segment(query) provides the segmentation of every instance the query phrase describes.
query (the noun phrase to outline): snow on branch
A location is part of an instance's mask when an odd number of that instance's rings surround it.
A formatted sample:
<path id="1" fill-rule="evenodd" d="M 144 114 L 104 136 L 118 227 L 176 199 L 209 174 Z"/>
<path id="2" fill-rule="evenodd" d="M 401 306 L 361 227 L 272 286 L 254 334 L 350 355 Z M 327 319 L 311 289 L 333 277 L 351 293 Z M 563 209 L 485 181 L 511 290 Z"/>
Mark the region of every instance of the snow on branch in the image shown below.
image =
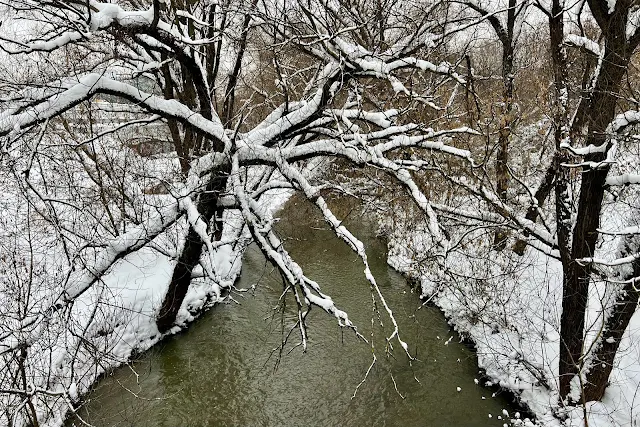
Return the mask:
<path id="1" fill-rule="evenodd" d="M 608 143 L 606 142 L 598 146 L 590 145 L 586 147 L 582 147 L 576 148 L 571 146 L 568 141 L 563 141 L 560 145 L 560 149 L 565 149 L 569 151 L 573 154 L 579 156 L 584 156 L 597 153 L 604 153 L 607 151 L 607 147 Z"/>
<path id="2" fill-rule="evenodd" d="M 623 236 L 627 235 L 640 234 L 640 226 L 629 226 L 622 229 L 613 231 L 609 230 L 602 229 L 598 229 L 598 232 L 603 234 L 617 236 Z"/>
<path id="3" fill-rule="evenodd" d="M 394 129 L 401 133 L 403 127 L 390 127 L 388 132 L 379 133 L 375 131 L 368 134 L 348 135 L 336 135 L 336 139 L 319 139 L 304 144 L 284 148 L 256 146 L 243 139 L 236 141 L 236 149 L 241 165 L 255 164 L 262 162 L 274 164 L 279 156 L 290 162 L 320 156 L 343 157 L 357 164 L 371 164 L 386 169 L 393 170 L 398 168 L 401 164 L 383 158 L 386 153 L 403 148 L 419 148 L 431 150 L 462 158 L 469 161 L 471 165 L 475 164 L 469 151 L 458 149 L 446 144 L 438 139 L 447 135 L 464 134 L 474 135 L 475 131 L 468 128 L 458 128 L 449 130 L 437 131 L 431 130 L 422 135 L 410 136 L 390 136 L 391 140 L 371 146 L 365 144 L 370 139 L 380 139 L 383 134 L 393 134 Z M 223 156 L 217 155 L 200 159 L 192 166 L 199 170 L 204 169 L 225 160 Z M 215 159 L 206 166 L 200 164 Z"/>
<path id="4" fill-rule="evenodd" d="M 607 137 L 603 143 L 597 146 L 593 145 L 577 148 L 570 145 L 569 141 L 564 141 L 560 144 L 560 148 L 565 149 L 577 156 L 588 156 L 596 154 L 606 154 L 605 159 L 598 161 L 586 161 L 574 164 L 562 164 L 566 167 L 587 167 L 595 169 L 607 167 L 612 164 L 616 163 L 615 159 L 618 147 L 618 141 L 616 136 L 626 130 L 628 127 L 640 124 L 640 111 L 630 110 L 616 116 L 607 127 L 606 131 Z M 620 176 L 607 178 L 607 185 L 616 185 L 635 184 L 635 176 L 627 174 Z"/>
<path id="5" fill-rule="evenodd" d="M 382 128 L 388 128 L 393 124 L 392 119 L 398 115 L 399 111 L 395 109 L 389 110 L 382 112 L 372 112 L 355 109 L 331 109 L 325 110 L 325 114 L 329 116 L 338 117 L 344 119 L 354 119 L 366 121 Z"/>
<path id="6" fill-rule="evenodd" d="M 149 110 L 164 117 L 169 117 L 177 119 L 193 127 L 212 138 L 228 144 L 229 140 L 219 119 L 216 115 L 210 120 L 206 119 L 200 114 L 191 110 L 185 105 L 173 99 L 168 100 L 145 92 L 129 84 L 111 79 L 102 74 L 92 73 L 79 78 L 76 84 L 62 92 L 50 97 L 31 108 L 18 112 L 11 110 L 0 112 L 0 136 L 4 136 L 57 116 L 84 101 L 99 93 L 105 93 L 120 96 L 135 102 Z"/>
<path id="7" fill-rule="evenodd" d="M 601 51 L 600 47 L 598 43 L 586 37 L 580 36 L 576 34 L 567 34 L 565 37 L 564 42 L 568 45 L 584 49 L 587 52 L 597 57 L 601 56 Z"/>
<path id="8" fill-rule="evenodd" d="M 413 361 L 414 357 L 409 352 L 407 343 L 401 339 L 398 325 L 392 310 L 388 305 L 370 269 L 365 250 L 364 244 L 351 233 L 335 216 L 319 193 L 319 189 L 311 185 L 297 169 L 280 157 L 276 162 L 281 173 L 303 192 L 308 200 L 311 200 L 318 208 L 322 214 L 324 219 L 331 227 L 337 236 L 346 243 L 360 258 L 364 265 L 364 274 L 386 311 L 394 327 L 394 329 L 389 337 L 386 338 L 388 343 L 395 337 L 409 358 Z"/>
<path id="9" fill-rule="evenodd" d="M 608 176 L 606 180 L 606 185 L 611 186 L 621 186 L 633 184 L 640 184 L 640 175 L 634 174 L 625 173 L 625 174 L 614 176 Z"/>
<path id="10" fill-rule="evenodd" d="M 275 140 L 292 128 L 308 120 L 324 107 L 323 102 L 327 89 L 327 84 L 332 85 L 333 80 L 340 74 L 341 70 L 339 64 L 334 63 L 330 63 L 325 66 L 316 80 L 318 87 L 312 97 L 306 101 L 301 101 L 294 110 L 283 116 L 274 115 L 269 117 L 267 121 L 240 137 L 252 145 L 266 145 Z"/>
<path id="11" fill-rule="evenodd" d="M 386 57 L 379 55 L 375 55 L 368 51 L 363 47 L 339 37 L 333 37 L 331 45 L 337 49 L 352 65 L 355 71 L 375 76 L 381 78 L 389 79 L 396 92 L 409 92 L 400 81 L 391 75 L 393 72 L 404 68 L 416 68 L 421 70 L 443 75 L 450 77 L 460 84 L 466 84 L 465 79 L 456 72 L 451 64 L 444 62 L 438 65 L 436 65 L 428 61 L 411 57 L 398 58 L 396 57 Z"/>
<path id="12" fill-rule="evenodd" d="M 636 125 L 640 123 L 640 111 L 631 110 L 620 114 L 618 114 L 610 124 L 608 128 L 608 132 L 613 133 L 619 133 L 625 129 L 630 126 Z"/>
<path id="13" fill-rule="evenodd" d="M 578 262 L 584 264 L 597 264 L 606 266 L 611 267 L 620 266 L 633 263 L 640 258 L 640 254 L 636 253 L 628 256 L 611 260 L 605 260 L 607 259 L 589 257 L 576 260 Z"/>
<path id="14" fill-rule="evenodd" d="M 160 214 L 153 217 L 142 225 L 132 228 L 127 232 L 111 240 L 99 251 L 92 262 L 85 262 L 81 267 L 71 270 L 67 276 L 65 289 L 60 302 L 64 304 L 71 302 L 76 299 L 86 291 L 97 281 L 119 260 L 145 246 L 179 219 L 182 213 L 179 202 L 164 209 Z"/>
<path id="15" fill-rule="evenodd" d="M 266 257 L 278 268 L 295 295 L 297 302 L 301 304 L 295 291 L 296 287 L 300 289 L 304 295 L 306 304 L 318 306 L 336 318 L 340 326 L 352 328 L 358 336 L 362 337 L 355 326 L 349 319 L 347 313 L 337 308 L 331 298 L 321 292 L 318 284 L 305 276 L 303 270 L 290 256 L 283 246 L 280 240 L 271 229 L 271 222 L 264 219 L 259 213 L 260 209 L 255 202 L 245 191 L 239 164 L 238 155 L 233 155 L 232 160 L 231 176 L 234 193 L 239 202 L 242 215 L 254 239 Z M 298 325 L 301 335 L 301 343 L 305 351 L 307 346 L 307 337 L 305 321 L 306 313 L 299 305 L 298 314 Z"/>
<path id="16" fill-rule="evenodd" d="M 130 30 L 154 30 L 165 34 L 178 42 L 190 45 L 200 45 L 210 43 L 215 40 L 203 39 L 195 40 L 180 32 L 176 26 L 162 20 L 154 19 L 159 11 L 155 11 L 153 5 L 145 10 L 126 10 L 117 4 L 101 2 L 90 0 L 85 11 L 86 16 L 72 20 L 75 25 L 84 29 L 68 31 L 46 40 L 36 40 L 26 43 L 15 40 L 3 39 L 21 47 L 20 49 L 8 51 L 12 53 L 50 52 L 65 46 L 84 40 L 89 40 L 94 33 L 116 26 Z M 31 8 L 37 11 L 40 7 L 39 2 L 30 1 Z M 68 15 L 65 19 L 72 19 Z"/>

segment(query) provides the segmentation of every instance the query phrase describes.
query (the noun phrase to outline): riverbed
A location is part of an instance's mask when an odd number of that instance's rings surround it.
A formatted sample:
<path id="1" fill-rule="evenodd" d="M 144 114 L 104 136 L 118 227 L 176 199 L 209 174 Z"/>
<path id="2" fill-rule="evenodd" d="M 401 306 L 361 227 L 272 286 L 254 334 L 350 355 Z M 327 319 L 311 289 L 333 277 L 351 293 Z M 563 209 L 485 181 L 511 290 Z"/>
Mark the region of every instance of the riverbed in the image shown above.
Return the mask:
<path id="1" fill-rule="evenodd" d="M 339 328 L 334 318 L 315 308 L 309 316 L 309 345 L 305 354 L 298 345 L 300 335 L 293 333 L 283 351 L 279 351 L 283 337 L 296 319 L 293 300 L 289 299 L 285 308 L 278 304 L 283 289 L 281 279 L 254 245 L 244 253 L 242 273 L 236 287 L 247 292 L 232 292 L 233 301 L 215 306 L 182 334 L 170 337 L 129 365 L 121 367 L 97 383 L 79 412 L 83 420 L 97 427 L 126 426 L 427 426 L 502 426 L 510 423 L 503 411 L 513 416 L 517 410 L 506 395 L 482 385 L 473 351 L 460 342 L 437 308 L 424 306 L 402 276 L 386 265 L 386 243 L 375 236 L 374 222 L 353 213 L 347 221 L 354 233 L 365 242 L 371 268 L 399 323 L 402 336 L 416 360 L 410 362 L 396 342 L 394 351 L 387 356 L 384 337 L 390 333 L 391 325 L 379 304 L 380 316 L 373 308 L 370 287 L 363 274 L 363 263 L 343 242 L 339 241 L 309 207 L 292 199 L 281 213 L 278 229 L 293 257 L 351 319 L 365 337 L 373 341 L 377 362 L 362 384 L 373 358 L 371 345 L 355 337 L 353 331 Z M 83 425 L 78 421 L 69 420 L 68 425 Z"/>

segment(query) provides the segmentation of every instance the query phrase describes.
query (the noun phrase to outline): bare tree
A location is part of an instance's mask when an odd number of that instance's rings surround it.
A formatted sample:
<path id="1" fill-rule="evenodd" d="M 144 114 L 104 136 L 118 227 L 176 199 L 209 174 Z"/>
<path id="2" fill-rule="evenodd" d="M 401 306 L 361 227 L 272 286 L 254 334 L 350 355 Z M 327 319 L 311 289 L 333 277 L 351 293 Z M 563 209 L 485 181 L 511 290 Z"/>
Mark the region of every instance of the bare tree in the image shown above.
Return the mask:
<path id="1" fill-rule="evenodd" d="M 634 246 L 629 239 L 621 247 L 619 260 L 605 261 L 595 258 L 596 244 L 602 236 L 600 226 L 607 189 L 614 185 L 627 185 L 636 181 L 626 175 L 608 178 L 609 172 L 616 163 L 625 138 L 620 135 L 630 130 L 636 122 L 635 110 L 617 115 L 626 109 L 625 76 L 629 76 L 629 64 L 640 40 L 640 36 L 636 30 L 637 6 L 634 2 L 616 2 L 614 6 L 604 2 L 588 1 L 579 8 L 579 29 L 586 13 L 584 6 L 588 5 L 599 31 L 600 43 L 589 39 L 586 34 L 567 34 L 565 27 L 570 4 L 556 0 L 549 2 L 536 2 L 536 6 L 549 20 L 549 41 L 554 91 L 551 102 L 552 129 L 555 151 L 549 166 L 540 178 L 537 190 L 533 191 L 519 179 L 517 183 L 531 203 L 525 215 L 520 217 L 521 205 L 509 203 L 491 188 L 485 172 L 473 172 L 473 183 L 450 180 L 487 204 L 491 210 L 524 236 L 530 236 L 529 243 L 562 262 L 563 282 L 562 313 L 560 317 L 560 350 L 558 388 L 560 400 L 566 402 L 568 397 L 580 395 L 583 402 L 602 399 L 619 342 L 635 308 L 638 296 L 623 287 L 604 312 L 607 318 L 600 340 L 610 333 L 611 340 L 585 348 L 585 319 L 590 288 L 596 276 L 602 277 L 602 266 L 633 265 L 635 258 L 627 252 Z M 576 74 L 567 58 L 566 46 L 578 47 L 586 56 L 598 58 L 598 66 L 584 70 L 587 76 L 582 87 L 572 88 L 570 74 Z M 555 196 L 555 210 L 551 218 L 543 213 L 543 204 L 553 189 Z M 633 282 L 634 273 L 627 271 L 622 276 L 614 272 L 612 282 L 628 284 Z M 465 212 L 465 217 L 485 222 L 490 218 L 495 225 L 496 218 Z M 515 249 L 522 254 L 522 239 Z M 576 179 L 580 183 L 577 191 L 572 187 Z M 581 169 L 579 177 L 570 171 Z M 454 210 L 448 210 L 447 215 L 457 214 Z M 572 387 L 579 391 L 572 395 Z"/>
<path id="2" fill-rule="evenodd" d="M 515 97 L 515 76 L 516 72 L 515 55 L 517 42 L 527 13 L 529 2 L 525 1 L 509 0 L 503 9 L 499 3 L 493 5 L 475 1 L 461 1 L 460 3 L 470 10 L 480 15 L 481 20 L 486 20 L 495 34 L 502 48 L 501 67 L 501 76 L 503 88 L 502 95 L 502 112 L 498 132 L 495 171 L 496 193 L 502 202 L 507 202 L 510 177 L 509 156 L 509 144 L 514 126 L 518 117 L 518 107 Z M 506 242 L 505 230 L 496 231 L 494 242 L 498 248 L 504 249 Z"/>
<path id="3" fill-rule="evenodd" d="M 33 206 L 42 225 L 39 236 L 51 230 L 53 243 L 65 256 L 56 258 L 56 273 L 34 286 L 42 298 L 1 333 L 0 352 L 10 364 L 29 364 L 30 355 L 46 347 L 52 355 L 58 342 L 47 332 L 61 327 L 60 339 L 69 341 L 70 383 L 89 372 L 76 373 L 80 352 L 106 333 L 97 331 L 88 339 L 100 310 L 72 329 L 69 325 L 78 300 L 90 294 L 110 291 L 102 283 L 123 259 L 148 248 L 176 259 L 167 292 L 155 315 L 159 333 L 171 330 L 195 275 L 205 275 L 215 301 L 232 285 L 220 273 L 214 257 L 223 246 L 243 247 L 248 234 L 284 276 L 284 294 L 290 294 L 297 305 L 300 346 L 307 348 L 306 316 L 313 305 L 327 312 L 342 326 L 356 330 L 355 325 L 285 251 L 272 226 L 273 220 L 260 199 L 272 189 L 297 189 L 316 206 L 334 232 L 358 254 L 369 272 L 364 246 L 329 209 L 321 193 L 323 188 L 305 175 L 306 162 L 319 157 L 341 158 L 357 168 L 371 167 L 383 171 L 404 188 L 429 221 L 431 232 L 443 252 L 448 246 L 433 209 L 412 175 L 422 164 L 404 161 L 395 153 L 409 149 L 467 159 L 470 153 L 447 144 L 448 136 L 476 133 L 467 127 L 435 127 L 413 122 L 405 114 L 415 102 L 443 112 L 428 92 L 420 93 L 408 83 L 413 75 L 433 74 L 442 93 L 466 83 L 450 64 L 424 59 L 442 39 L 443 2 L 413 3 L 390 1 L 354 6 L 347 2 L 290 2 L 124 1 L 118 2 L 21 0 L 2 3 L 15 22 L 28 23 L 26 35 L 3 31 L 0 46 L 11 58 L 39 64 L 43 71 L 38 79 L 16 73 L 1 81 L 3 101 L 0 123 L 3 160 L 7 160 L 19 206 Z M 24 369 L 36 388 L 10 377 L 2 380 L 2 396 L 20 400 L 13 423 L 36 423 L 74 402 L 76 390 L 56 391 L 55 380 L 40 382 L 34 370 Z M 147 130 L 154 125 L 156 150 L 169 151 L 162 161 L 127 154 L 133 136 Z M 408 356 L 412 357 L 373 275 L 366 273 L 373 293 L 394 326 L 388 342 L 396 341 Z M 223 234 L 224 220 L 232 212 L 242 218 L 231 233 Z M 402 109 L 392 109 L 377 101 L 385 91 Z M 110 350 L 107 343 L 102 356 L 94 356 L 99 365 Z M 275 81 L 261 83 L 259 74 L 273 76 Z M 173 244 L 166 248 L 158 242 L 173 236 Z M 47 252 L 36 256 L 47 260 Z"/>

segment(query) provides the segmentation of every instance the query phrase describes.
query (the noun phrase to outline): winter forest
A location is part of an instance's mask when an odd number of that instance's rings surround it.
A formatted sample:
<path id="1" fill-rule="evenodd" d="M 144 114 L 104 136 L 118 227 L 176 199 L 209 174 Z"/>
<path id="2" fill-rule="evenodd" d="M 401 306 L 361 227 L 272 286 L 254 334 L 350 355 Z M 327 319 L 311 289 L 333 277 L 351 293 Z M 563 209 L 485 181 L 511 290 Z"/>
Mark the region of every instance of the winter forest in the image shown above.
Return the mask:
<path id="1" fill-rule="evenodd" d="M 640 424 L 640 314 L 636 315 L 640 288 L 640 80 L 638 45 L 640 41 L 640 1 L 627 0 L 0 0 L 0 426 L 116 425 L 85 418 L 92 390 L 118 366 L 128 366 L 145 352 L 186 339 L 202 318 L 219 316 L 219 309 L 247 313 L 260 293 L 274 291 L 270 311 L 259 314 L 277 329 L 276 346 L 265 370 L 287 371 L 289 359 L 299 360 L 300 369 L 319 377 L 329 374 L 304 362 L 321 350 L 317 340 L 324 334 L 339 342 L 335 355 L 350 346 L 365 350 L 354 380 L 338 381 L 335 400 L 359 407 L 377 392 L 377 376 L 398 402 L 410 402 L 412 389 L 436 390 L 439 381 L 415 373 L 436 356 L 418 349 L 427 338 L 406 327 L 405 317 L 426 328 L 417 313 L 434 309 L 452 331 L 437 345 L 473 346 L 472 375 L 459 384 L 436 391 L 444 399 L 459 399 L 444 410 L 453 413 L 479 399 L 463 393 L 508 394 L 518 409 L 479 415 L 485 422 L 503 426 L 634 426 Z M 339 270 L 337 292 L 307 268 L 323 255 L 329 233 L 357 273 L 353 283 Z M 276 275 L 275 284 L 240 286 L 244 254 L 261 253 L 262 269 Z M 285 229 L 312 217 L 320 219 L 296 241 Z M 384 422 L 345 421 L 337 425 L 426 425 L 386 417 Z M 397 291 L 386 284 L 387 265 L 406 279 Z M 374 266 L 371 241 L 384 241 L 382 266 Z M 364 318 L 345 307 L 357 288 Z M 395 293 L 407 294 L 413 305 L 410 313 L 393 300 Z M 312 404 L 304 425 L 335 425 L 315 418 Z M 122 387 L 121 392 L 134 400 L 149 390 Z M 299 257 L 292 244 L 310 246 L 308 254 Z M 336 368 L 358 361 L 336 356 Z M 264 363 L 270 350 L 251 350 Z M 405 367 L 385 376 L 390 362 Z M 427 402 L 416 401 L 425 414 L 433 410 Z M 291 401 L 307 398 L 290 392 Z M 323 270 L 341 269 L 326 262 Z M 212 361 L 207 370 L 222 370 Z"/>

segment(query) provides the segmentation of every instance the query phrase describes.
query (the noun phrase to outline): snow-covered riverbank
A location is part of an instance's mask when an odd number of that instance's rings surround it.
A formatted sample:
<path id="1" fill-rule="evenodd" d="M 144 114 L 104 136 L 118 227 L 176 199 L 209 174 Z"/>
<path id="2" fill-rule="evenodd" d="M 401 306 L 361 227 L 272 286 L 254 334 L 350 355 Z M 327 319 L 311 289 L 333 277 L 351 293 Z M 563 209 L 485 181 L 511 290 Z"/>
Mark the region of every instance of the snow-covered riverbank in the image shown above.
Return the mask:
<path id="1" fill-rule="evenodd" d="M 409 227 L 397 223 L 386 230 L 389 240 L 389 264 L 421 286 L 422 298 L 437 304 L 457 331 L 475 344 L 479 367 L 483 369 L 491 382 L 515 393 L 537 418 L 536 424 L 547 426 L 585 426 L 584 417 L 585 411 L 582 406 L 561 408 L 558 404 L 557 383 L 560 315 L 562 306 L 562 271 L 560 262 L 529 247 L 521 258 L 509 250 L 497 252 L 480 243 L 490 238 L 470 239 L 469 246 L 452 251 L 446 262 L 446 272 L 425 258 L 431 244 L 428 231 L 413 224 Z M 640 316 L 636 313 L 626 333 L 603 402 L 587 402 L 588 426 L 632 426 L 639 422 L 637 396 L 640 384 Z M 601 324 L 596 318 L 598 313 L 598 301 L 602 299 L 603 285 L 596 285 L 591 296 L 591 315 L 588 324 L 593 336 Z M 601 250 L 612 253 L 611 246 L 615 242 L 610 242 Z"/>
<path id="2" fill-rule="evenodd" d="M 178 222 L 173 228 L 155 239 L 151 244 L 118 261 L 103 278 L 101 284 L 82 295 L 75 303 L 68 316 L 76 327 L 62 326 L 45 330 L 41 342 L 49 346 L 52 357 L 32 358 L 40 371 L 53 373 L 40 378 L 43 384 L 33 384 L 34 388 L 58 391 L 36 406 L 43 427 L 59 427 L 73 411 L 75 406 L 101 376 L 153 347 L 164 338 L 188 328 L 189 324 L 217 303 L 224 301 L 224 297 L 218 296 L 220 288 L 230 288 L 240 274 L 242 256 L 249 241 L 242 218 L 237 211 L 227 210 L 225 214 L 222 241 L 235 242 L 217 247 L 214 257 L 215 270 L 222 280 L 218 284 L 197 275 L 205 276 L 202 271 L 194 271 L 195 277 L 183 302 L 174 327 L 166 334 L 159 333 L 155 320 L 155 316 L 166 293 L 176 261 L 169 248 L 173 247 L 175 254 L 184 241 L 187 228 L 186 220 Z M 281 207 L 291 195 L 291 191 L 275 190 L 266 193 L 261 199 L 263 209 L 272 213 Z M 74 332 L 79 327 L 83 327 L 82 345 Z"/>

